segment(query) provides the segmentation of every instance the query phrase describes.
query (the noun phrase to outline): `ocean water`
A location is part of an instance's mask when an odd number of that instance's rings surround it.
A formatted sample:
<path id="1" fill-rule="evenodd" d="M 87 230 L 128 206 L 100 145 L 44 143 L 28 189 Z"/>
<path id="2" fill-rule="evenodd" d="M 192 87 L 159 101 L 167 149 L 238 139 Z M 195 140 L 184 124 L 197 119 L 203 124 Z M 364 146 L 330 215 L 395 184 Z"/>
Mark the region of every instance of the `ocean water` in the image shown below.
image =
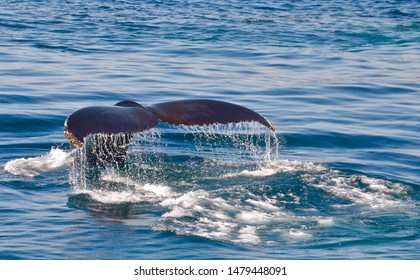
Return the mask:
<path id="1" fill-rule="evenodd" d="M 420 259 L 420 1 L 308 1 L 241 1 L 237 0 L 203 1 L 133 1 L 102 0 L 82 1 L 0 1 L 0 259 Z M 266 116 L 278 129 L 273 133 L 254 123 L 204 127 L 178 127 L 165 124 L 136 136 L 123 169 L 97 169 L 86 164 L 82 152 L 71 146 L 63 135 L 63 124 L 68 115 L 85 106 L 114 104 L 127 98 L 145 105 L 188 98 L 211 98 L 243 105 Z"/>

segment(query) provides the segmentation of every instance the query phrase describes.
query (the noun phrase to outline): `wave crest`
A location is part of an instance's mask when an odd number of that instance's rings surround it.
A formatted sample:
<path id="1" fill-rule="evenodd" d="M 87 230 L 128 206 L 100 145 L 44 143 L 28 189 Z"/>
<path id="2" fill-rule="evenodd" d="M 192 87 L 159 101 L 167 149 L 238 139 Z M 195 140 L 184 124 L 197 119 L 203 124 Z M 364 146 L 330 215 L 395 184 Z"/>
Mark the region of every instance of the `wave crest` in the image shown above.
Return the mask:
<path id="1" fill-rule="evenodd" d="M 6 163 L 4 169 L 11 174 L 19 176 L 23 176 L 32 178 L 52 171 L 60 170 L 67 167 L 72 161 L 72 153 L 69 153 L 62 150 L 60 148 L 52 147 L 49 153 L 41 156 L 30 158 L 22 158 L 9 161 Z"/>

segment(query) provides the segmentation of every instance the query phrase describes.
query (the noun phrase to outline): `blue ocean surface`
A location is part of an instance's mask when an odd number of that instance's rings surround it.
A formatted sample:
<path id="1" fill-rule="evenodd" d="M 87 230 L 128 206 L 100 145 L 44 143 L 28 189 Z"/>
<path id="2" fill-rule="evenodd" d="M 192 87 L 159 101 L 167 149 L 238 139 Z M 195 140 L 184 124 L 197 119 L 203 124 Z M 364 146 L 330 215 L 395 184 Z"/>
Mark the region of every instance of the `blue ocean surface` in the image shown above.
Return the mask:
<path id="1" fill-rule="evenodd" d="M 318 0 L 284 1 L 257 0 L 253 1 L 226 0 L 206 1 L 158 0 L 24 1 L 0 0 L 0 259 L 420 259 L 420 4 L 419 0 L 325 1 Z M 94 169 L 84 161 L 80 150 L 72 146 L 63 135 L 63 123 L 71 113 L 86 106 L 111 105 L 123 100 L 132 100 L 147 105 L 168 101 L 198 98 L 216 99 L 245 106 L 267 117 L 278 129 L 273 133 L 257 123 L 246 123 L 200 127 L 174 126 L 162 123 L 158 127 L 135 136 L 124 169 Z"/>

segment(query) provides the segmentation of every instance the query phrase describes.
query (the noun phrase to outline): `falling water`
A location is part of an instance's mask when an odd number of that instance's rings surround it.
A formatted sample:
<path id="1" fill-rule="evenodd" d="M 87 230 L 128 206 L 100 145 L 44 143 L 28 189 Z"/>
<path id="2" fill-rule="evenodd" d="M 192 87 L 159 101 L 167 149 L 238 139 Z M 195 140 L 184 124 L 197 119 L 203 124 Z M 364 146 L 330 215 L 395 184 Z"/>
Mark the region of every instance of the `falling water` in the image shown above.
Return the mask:
<path id="1" fill-rule="evenodd" d="M 234 166 L 248 165 L 255 169 L 262 168 L 278 160 L 281 141 L 275 133 L 256 123 L 240 123 L 238 124 L 199 126 L 183 126 L 171 127 L 168 131 L 155 129 L 137 134 L 133 137 L 126 134 L 105 135 L 101 134 L 90 136 L 83 147 L 77 149 L 70 170 L 70 182 L 74 190 L 82 190 L 91 189 L 101 176 L 110 172 L 116 172 L 122 175 L 146 182 L 155 183 L 154 180 L 164 177 L 163 171 L 168 168 L 167 163 L 175 156 L 189 156 L 185 161 L 190 161 L 194 158 L 202 158 L 213 163 Z M 120 166 L 122 157 L 121 150 L 125 153 L 129 144 L 130 146 L 124 166 Z M 181 146 L 173 146 L 174 138 L 176 138 L 176 143 L 183 142 L 188 144 Z M 116 155 L 112 153 L 121 153 Z"/>

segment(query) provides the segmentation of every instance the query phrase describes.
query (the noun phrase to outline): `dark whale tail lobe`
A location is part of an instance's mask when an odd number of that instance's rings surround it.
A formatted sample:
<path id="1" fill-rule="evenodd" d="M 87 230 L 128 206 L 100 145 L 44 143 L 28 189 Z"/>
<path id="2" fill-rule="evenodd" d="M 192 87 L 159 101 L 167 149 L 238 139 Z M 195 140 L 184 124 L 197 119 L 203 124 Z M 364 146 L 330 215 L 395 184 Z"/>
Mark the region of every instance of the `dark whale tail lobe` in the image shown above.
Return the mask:
<path id="1" fill-rule="evenodd" d="M 64 134 L 73 145 L 81 147 L 87 142 L 88 160 L 101 166 L 108 162 L 117 161 L 118 168 L 123 165 L 127 148 L 134 134 L 156 127 L 160 121 L 175 125 L 200 125 L 221 124 L 245 122 L 257 122 L 274 131 L 274 125 L 264 117 L 254 111 L 242 106 L 221 101 L 202 99 L 197 100 L 193 99 L 160 103 L 146 107 L 133 101 L 122 101 L 112 106 L 95 106 L 82 108 L 69 116 L 66 120 L 64 126 Z M 114 135 L 119 135 L 116 141 L 112 140 Z M 102 134 L 104 138 L 92 136 Z"/>
<path id="2" fill-rule="evenodd" d="M 79 110 L 70 115 L 66 120 L 64 126 L 64 134 L 72 144 L 79 147 L 83 146 L 85 137 L 89 135 L 100 134 L 110 135 L 117 134 L 131 134 L 141 132 L 157 126 L 159 119 L 151 112 L 140 104 L 130 101 L 116 103 L 120 105 L 112 106 L 98 106 L 86 107 Z"/>
<path id="3" fill-rule="evenodd" d="M 121 168 L 124 164 L 128 147 L 131 142 L 133 134 L 147 130 L 157 126 L 159 120 L 154 114 L 139 104 L 131 101 L 124 101 L 115 106 L 100 106 L 86 107 L 79 110 L 70 115 L 66 120 L 64 126 L 64 133 L 72 145 L 79 147 L 85 147 L 86 160 L 90 163 L 99 167 L 103 167 L 109 164 Z"/>
<path id="4" fill-rule="evenodd" d="M 258 122 L 273 131 L 275 130 L 274 125 L 264 117 L 256 112 L 245 107 L 230 103 L 216 100 L 198 99 L 193 99 L 191 100 L 186 100 L 167 102 L 156 104 L 146 107 L 151 111 L 163 122 L 176 125 L 198 125 L 200 126 L 214 124 L 223 124 L 245 122 Z"/>

